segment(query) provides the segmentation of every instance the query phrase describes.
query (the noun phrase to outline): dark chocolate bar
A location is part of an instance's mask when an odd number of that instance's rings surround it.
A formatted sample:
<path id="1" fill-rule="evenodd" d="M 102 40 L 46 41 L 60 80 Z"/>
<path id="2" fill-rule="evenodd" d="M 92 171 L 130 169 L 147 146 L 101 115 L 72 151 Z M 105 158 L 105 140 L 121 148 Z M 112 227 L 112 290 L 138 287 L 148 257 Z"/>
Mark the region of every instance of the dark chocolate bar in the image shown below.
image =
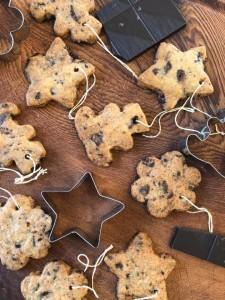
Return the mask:
<path id="1" fill-rule="evenodd" d="M 186 25 L 185 21 L 179 10 L 171 0 L 114 0 L 98 12 L 98 16 L 103 25 L 112 47 L 114 53 L 118 56 L 128 61 L 132 59 Z"/>
<path id="2" fill-rule="evenodd" d="M 185 228 L 177 228 L 174 236 L 171 242 L 171 248 L 181 251 L 185 253 L 210 262 L 220 266 L 225 267 L 225 237 L 197 230 Z"/>

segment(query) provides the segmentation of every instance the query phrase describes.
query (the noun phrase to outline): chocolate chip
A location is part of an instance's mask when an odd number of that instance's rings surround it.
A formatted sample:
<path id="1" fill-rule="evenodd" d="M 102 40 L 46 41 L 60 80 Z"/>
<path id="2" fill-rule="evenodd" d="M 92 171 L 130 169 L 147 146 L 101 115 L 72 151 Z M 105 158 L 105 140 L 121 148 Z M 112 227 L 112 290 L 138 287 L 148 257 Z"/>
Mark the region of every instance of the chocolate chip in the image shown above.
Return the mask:
<path id="1" fill-rule="evenodd" d="M 173 192 L 170 192 L 167 197 L 167 199 L 171 199 L 174 195 Z"/>
<path id="2" fill-rule="evenodd" d="M 198 52 L 197 57 L 195 61 L 196 63 L 202 61 L 203 57 L 201 52 Z"/>
<path id="3" fill-rule="evenodd" d="M 2 125 L 8 117 L 9 115 L 6 113 L 2 114 L 0 116 L 0 125 Z"/>
<path id="4" fill-rule="evenodd" d="M 103 142 L 103 132 L 99 132 L 99 133 L 94 134 L 91 136 L 91 140 L 98 146 L 100 146 Z"/>
<path id="5" fill-rule="evenodd" d="M 150 292 L 150 293 L 154 295 L 155 294 L 159 291 L 158 290 L 153 288 Z"/>
<path id="6" fill-rule="evenodd" d="M 50 294 L 52 293 L 48 291 L 45 291 L 40 294 L 40 299 L 42 299 L 44 297 L 49 295 Z"/>
<path id="7" fill-rule="evenodd" d="M 52 58 L 52 57 L 48 59 L 48 61 L 50 65 L 50 66 L 54 66 L 56 62 L 54 58 Z"/>
<path id="8" fill-rule="evenodd" d="M 35 96 L 35 99 L 38 100 L 41 98 L 41 93 L 39 92 L 37 92 Z"/>
<path id="9" fill-rule="evenodd" d="M 186 75 L 185 76 L 185 71 L 181 69 L 180 68 L 177 72 L 177 80 L 179 81 L 183 81 L 184 80 Z"/>
<path id="10" fill-rule="evenodd" d="M 80 17 L 76 15 L 76 13 L 73 6 L 74 5 L 70 5 L 70 14 L 74 21 L 75 20 L 77 23 L 79 21 Z"/>
<path id="11" fill-rule="evenodd" d="M 172 69 L 172 65 L 170 61 L 168 61 L 164 68 L 164 70 L 166 74 Z"/>
<path id="12" fill-rule="evenodd" d="M 142 186 L 139 190 L 140 193 L 145 196 L 148 195 L 150 189 L 149 185 L 144 185 L 146 186 Z"/>
<path id="13" fill-rule="evenodd" d="M 77 67 L 75 67 L 74 70 L 74 72 L 79 72 L 79 68 Z"/>
<path id="14" fill-rule="evenodd" d="M 139 120 L 138 116 L 134 116 L 130 121 L 128 128 L 130 129 L 134 126 L 138 124 L 137 121 Z"/>
<path id="15" fill-rule="evenodd" d="M 164 180 L 162 181 L 160 181 L 159 184 L 162 189 L 163 193 L 166 194 L 168 193 L 168 185 L 166 181 Z"/>
<path id="16" fill-rule="evenodd" d="M 4 108 L 8 108 L 9 104 L 8 106 L 8 103 L 5 103 L 1 104 L 1 107 Z"/>
<path id="17" fill-rule="evenodd" d="M 159 73 L 160 69 L 156 68 L 155 68 L 151 71 L 155 74 L 153 75 L 157 75 Z"/>
<path id="18" fill-rule="evenodd" d="M 16 242 L 15 246 L 17 249 L 21 248 L 21 244 L 17 243 Z"/>
<path id="19" fill-rule="evenodd" d="M 155 165 L 155 161 L 152 159 L 148 157 L 146 157 L 142 159 L 142 163 L 146 166 L 150 167 L 154 167 Z"/>
<path id="20" fill-rule="evenodd" d="M 158 100 L 160 104 L 165 104 L 166 103 L 166 99 L 164 94 L 162 93 L 158 93 Z"/>
<path id="21" fill-rule="evenodd" d="M 123 264 L 122 263 L 118 263 L 114 266 L 118 269 L 122 269 L 121 270 L 123 269 Z"/>

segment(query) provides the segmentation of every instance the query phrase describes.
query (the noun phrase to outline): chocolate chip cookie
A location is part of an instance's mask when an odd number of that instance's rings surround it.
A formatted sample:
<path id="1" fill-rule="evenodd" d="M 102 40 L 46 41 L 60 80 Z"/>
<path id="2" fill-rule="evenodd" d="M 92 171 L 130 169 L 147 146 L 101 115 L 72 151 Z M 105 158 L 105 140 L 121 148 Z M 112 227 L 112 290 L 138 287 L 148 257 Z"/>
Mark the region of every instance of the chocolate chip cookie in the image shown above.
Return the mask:
<path id="1" fill-rule="evenodd" d="M 1 263 L 7 267 L 8 269 L 16 271 L 24 267 L 28 262 L 30 258 L 39 259 L 44 257 L 48 254 L 48 250 L 50 246 L 48 239 L 48 235 L 51 228 L 52 221 L 50 216 L 44 213 L 44 212 L 40 207 L 36 206 L 34 200 L 30 197 L 22 195 L 15 195 L 14 198 L 19 207 L 16 206 L 12 198 L 8 199 L 4 206 L 0 207 L 0 257 Z"/>
<path id="2" fill-rule="evenodd" d="M 88 107 L 83 107 L 76 113 L 75 120 L 75 124 L 78 134 L 86 149 L 89 159 L 99 166 L 106 167 L 113 161 L 111 150 L 118 149 L 126 151 L 132 148 L 134 144 L 132 135 L 136 133 L 140 133 L 148 131 L 147 127 L 138 123 L 138 120 L 147 123 L 146 117 L 138 103 L 131 103 L 125 106 L 123 110 L 121 111 L 117 104 L 111 103 L 105 107 L 103 111 L 96 115 L 92 109 Z"/>
<path id="3" fill-rule="evenodd" d="M 148 299 L 148 297 L 155 296 L 155 299 L 160 300 L 167 300 L 166 280 L 167 278 L 174 268 L 176 263 L 172 257 L 166 254 L 158 255 L 154 253 L 152 246 L 152 242 L 149 236 L 144 233 L 139 233 L 134 239 L 126 251 L 122 251 L 118 253 L 108 255 L 105 259 L 106 264 L 107 264 L 112 272 L 118 277 L 117 292 L 117 296 L 118 300 L 135 299 L 143 298 L 144 299 Z"/>
<path id="4" fill-rule="evenodd" d="M 177 105 L 178 101 L 192 95 L 200 84 L 204 84 L 198 89 L 197 94 L 202 95 L 208 95 L 214 92 L 214 89 L 208 75 L 205 71 L 204 63 L 207 57 L 205 46 L 197 47 L 184 52 L 181 51 L 173 45 L 168 43 L 163 42 L 159 47 L 156 56 L 156 62 L 139 77 L 139 86 L 155 90 L 159 92 L 159 101 L 163 104 L 165 111 L 173 108 Z"/>
<path id="5" fill-rule="evenodd" d="M 5 167 L 9 167 L 14 161 L 18 168 L 23 174 L 27 174 L 31 172 L 33 167 L 33 163 L 32 160 L 28 159 L 27 155 L 31 156 L 34 162 L 38 165 L 42 157 L 46 157 L 46 152 L 43 146 L 40 142 L 36 141 L 31 141 L 32 138 L 36 136 L 35 129 L 30 125 L 20 125 L 11 117 L 20 114 L 20 110 L 15 104 L 11 103 L 1 103 L 0 106 L 0 166 Z"/>
<path id="6" fill-rule="evenodd" d="M 159 218 L 164 218 L 171 212 L 174 210 L 181 211 L 186 211 L 192 208 L 190 204 L 182 198 L 183 196 L 189 199 L 194 203 L 196 202 L 196 196 L 194 189 L 201 183 L 201 175 L 198 169 L 187 166 L 184 156 L 179 152 L 173 151 L 165 154 L 159 159 L 155 157 L 146 157 L 138 164 L 137 171 L 139 179 L 132 184 L 131 189 L 131 194 L 138 202 L 147 203 L 147 209 L 152 216 Z"/>
<path id="7" fill-rule="evenodd" d="M 100 34 L 102 24 L 94 17 L 90 14 L 95 10 L 95 0 L 33 0 L 29 0 L 28 2 L 30 11 L 33 16 L 37 21 L 41 22 L 53 16 L 55 17 L 54 32 L 59 36 L 65 36 L 71 34 L 72 41 L 81 42 L 93 43 L 97 41 L 96 35 L 84 24 L 87 24 L 93 28 L 97 34 Z"/>
<path id="8" fill-rule="evenodd" d="M 52 101 L 56 101 L 67 108 L 71 108 L 74 106 L 78 96 L 77 92 L 82 83 L 85 83 L 86 77 L 89 77 L 94 74 L 95 70 L 94 66 L 82 60 L 72 58 L 69 53 L 64 42 L 61 38 L 56 38 L 47 52 L 46 55 L 37 55 L 31 58 L 26 69 L 26 74 L 30 84 L 26 95 L 27 105 L 30 106 L 43 106 Z"/>
<path id="9" fill-rule="evenodd" d="M 88 290 L 84 288 L 80 288 L 76 289 L 76 287 L 87 285 L 87 280 L 83 274 L 71 270 L 71 267 L 65 263 L 61 261 L 55 261 L 47 264 L 44 269 L 42 273 L 32 273 L 23 280 L 21 284 L 21 290 L 25 300 L 38 300 L 42 299 L 55 300 L 82 300 L 87 294 Z"/>

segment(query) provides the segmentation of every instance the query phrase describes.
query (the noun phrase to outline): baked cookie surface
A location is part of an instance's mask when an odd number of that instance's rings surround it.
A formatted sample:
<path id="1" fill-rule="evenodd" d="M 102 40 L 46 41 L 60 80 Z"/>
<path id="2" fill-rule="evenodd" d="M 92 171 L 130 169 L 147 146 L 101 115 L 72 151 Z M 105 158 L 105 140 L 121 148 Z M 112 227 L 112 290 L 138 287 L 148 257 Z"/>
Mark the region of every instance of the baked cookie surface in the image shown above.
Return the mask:
<path id="1" fill-rule="evenodd" d="M 52 16 L 55 16 L 55 20 L 54 29 L 55 33 L 59 36 L 65 36 L 70 33 L 73 41 L 80 42 L 94 43 L 97 39 L 96 35 L 89 28 L 84 25 L 87 24 L 95 30 L 97 34 L 100 34 L 102 25 L 97 19 L 90 14 L 95 10 L 95 1 L 93 0 L 33 0 L 29 0 L 28 2 L 31 13 L 36 20 L 40 22 L 44 21 Z"/>
<path id="2" fill-rule="evenodd" d="M 133 103 L 124 106 L 123 110 L 121 111 L 118 105 L 111 102 L 110 104 L 106 105 L 103 111 L 96 115 L 92 109 L 88 107 L 83 107 L 76 113 L 75 120 L 75 124 L 78 134 L 86 149 L 89 159 L 99 166 L 106 167 L 113 161 L 111 150 L 118 149 L 126 151 L 130 149 L 134 146 L 134 143 L 132 135 L 136 133 L 140 133 L 148 131 L 148 128 L 138 123 L 137 120 L 147 123 L 146 118 L 139 104 Z"/>
<path id="3" fill-rule="evenodd" d="M 163 42 L 160 45 L 156 54 L 156 62 L 152 66 L 139 76 L 139 85 L 142 87 L 152 89 L 158 91 L 160 94 L 160 102 L 164 105 L 164 109 L 168 110 L 173 108 L 177 105 L 178 101 L 192 95 L 200 84 L 204 83 L 198 90 L 197 94 L 202 95 L 207 95 L 213 93 L 214 89 L 208 76 L 205 71 L 204 63 L 207 58 L 206 50 L 205 46 L 197 47 L 184 52 L 181 51 L 173 45 L 168 43 Z"/>
<path id="4" fill-rule="evenodd" d="M 32 138 L 36 136 L 35 130 L 32 126 L 28 125 L 20 125 L 11 117 L 20 114 L 20 110 L 15 104 L 11 103 L 1 103 L 0 106 L 0 166 L 5 167 L 9 167 L 14 161 L 18 168 L 23 174 L 27 174 L 31 172 L 33 167 L 32 161 L 25 156 L 30 155 L 36 164 L 38 164 L 42 158 L 46 156 L 46 152 L 43 146 L 40 142 L 36 141 L 31 141 Z"/>
<path id="5" fill-rule="evenodd" d="M 88 290 L 83 288 L 75 289 L 72 287 L 87 285 L 87 280 L 82 273 L 78 273 L 74 271 L 72 271 L 70 266 L 60 261 L 52 262 L 47 264 L 43 270 L 42 274 L 36 273 L 32 273 L 23 280 L 21 284 L 21 290 L 25 300 L 38 300 L 42 299 L 55 300 L 82 300 L 87 294 Z"/>
<path id="6" fill-rule="evenodd" d="M 152 242 L 149 236 L 144 233 L 139 233 L 134 239 L 126 251 L 122 251 L 118 253 L 109 255 L 105 258 L 105 262 L 113 273 L 118 277 L 117 290 L 117 296 L 118 300 L 130 300 L 148 297 L 156 295 L 155 299 L 160 300 L 167 300 L 166 281 L 167 278 L 174 268 L 176 263 L 172 257 L 166 254 L 162 254 L 159 256 L 155 254 L 152 248 Z"/>
<path id="7" fill-rule="evenodd" d="M 45 55 L 37 55 L 31 58 L 27 66 L 26 71 L 27 77 L 30 83 L 30 85 L 26 95 L 27 105 L 30 106 L 43 106 L 51 101 L 55 101 L 68 108 L 72 108 L 77 100 L 77 91 L 80 85 L 85 82 L 86 76 L 89 77 L 94 74 L 95 70 L 94 66 L 82 60 L 72 58 L 69 53 L 64 42 L 61 38 L 56 38 Z"/>
<path id="8" fill-rule="evenodd" d="M 52 221 L 50 216 L 44 213 L 42 209 L 34 204 L 34 200 L 30 197 L 19 195 L 15 195 L 14 198 L 20 207 L 18 209 L 12 198 L 9 198 L 4 206 L 0 207 L 0 255 L 1 263 L 7 267 L 8 269 L 16 271 L 24 267 L 28 262 L 30 258 L 38 259 L 44 257 L 48 254 L 48 250 L 50 246 L 48 239 L 48 233 L 51 228 Z"/>
<path id="9" fill-rule="evenodd" d="M 146 157 L 138 164 L 137 171 L 139 179 L 132 184 L 131 189 L 131 194 L 138 202 L 147 203 L 147 208 L 150 214 L 155 217 L 162 218 L 166 217 L 171 212 L 174 210 L 181 211 L 188 211 L 191 207 L 191 205 L 181 197 L 184 196 L 194 203 L 196 202 L 196 196 L 194 189 L 201 183 L 201 175 L 198 169 L 187 166 L 184 156 L 179 151 L 166 152 L 160 159 L 153 157 Z"/>

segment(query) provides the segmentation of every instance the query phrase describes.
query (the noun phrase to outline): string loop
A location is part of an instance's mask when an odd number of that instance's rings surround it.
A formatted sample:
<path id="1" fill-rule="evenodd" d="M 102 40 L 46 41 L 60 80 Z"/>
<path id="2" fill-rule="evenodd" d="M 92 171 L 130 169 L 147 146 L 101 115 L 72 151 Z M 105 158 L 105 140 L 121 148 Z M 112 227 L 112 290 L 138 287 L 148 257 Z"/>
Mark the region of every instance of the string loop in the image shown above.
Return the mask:
<path id="1" fill-rule="evenodd" d="M 33 181 L 34 181 L 38 180 L 40 176 L 47 174 L 47 169 L 43 169 L 41 166 L 37 168 L 37 165 L 29 153 L 28 155 L 27 153 L 26 158 L 32 161 L 33 165 L 33 170 L 30 174 L 26 175 L 21 174 L 20 172 L 10 168 L 0 167 L 0 172 L 11 171 L 9 172 L 14 172 L 18 177 L 14 179 L 14 184 L 19 185 L 27 184 Z"/>
<path id="2" fill-rule="evenodd" d="M 73 286 L 73 289 L 80 289 L 84 288 L 89 290 L 93 292 L 94 296 L 98 299 L 99 297 L 94 287 L 94 279 L 97 269 L 102 263 L 107 253 L 113 249 L 113 245 L 111 245 L 99 256 L 94 265 L 91 265 L 88 256 L 84 254 L 79 254 L 77 258 L 78 262 L 82 265 L 84 266 L 84 272 L 85 272 L 89 269 L 93 269 L 91 280 L 91 287 L 87 286 Z"/>
<path id="3" fill-rule="evenodd" d="M 79 70 L 84 74 L 86 82 L 86 88 L 85 92 L 81 98 L 78 102 L 69 112 L 68 116 L 69 120 L 74 120 L 75 116 L 74 118 L 73 114 L 77 109 L 83 105 L 86 100 L 89 93 L 94 87 L 96 84 L 96 78 L 95 74 L 93 74 L 93 78 L 94 80 L 91 86 L 89 88 L 89 79 L 84 69 L 79 66 Z"/>
<path id="4" fill-rule="evenodd" d="M 17 208 L 19 209 L 20 207 L 14 196 L 7 190 L 1 187 L 0 186 L 0 190 L 1 190 L 10 196 L 8 197 L 1 195 L 0 198 L 4 198 L 6 200 L 12 199 Z"/>
<path id="5" fill-rule="evenodd" d="M 195 209 L 197 210 L 195 211 L 186 211 L 191 214 L 206 213 L 208 216 L 208 228 L 210 233 L 213 233 L 214 232 L 213 217 L 211 213 L 208 209 L 203 207 L 199 207 L 192 202 L 191 200 L 184 196 L 181 196 L 183 200 L 187 202 Z"/>

